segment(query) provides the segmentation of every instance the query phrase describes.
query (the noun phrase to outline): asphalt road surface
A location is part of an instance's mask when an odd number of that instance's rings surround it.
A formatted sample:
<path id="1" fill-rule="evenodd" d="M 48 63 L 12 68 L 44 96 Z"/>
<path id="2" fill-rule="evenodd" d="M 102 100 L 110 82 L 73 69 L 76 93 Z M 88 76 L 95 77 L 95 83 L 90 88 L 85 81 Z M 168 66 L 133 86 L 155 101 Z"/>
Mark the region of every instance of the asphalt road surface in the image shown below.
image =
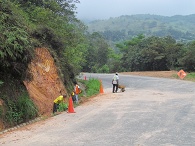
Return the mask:
<path id="1" fill-rule="evenodd" d="M 113 74 L 83 74 L 82 78 L 97 78 L 102 81 L 104 89 L 104 93 L 75 108 L 76 113 L 66 113 L 66 112 L 43 121 L 38 122 L 24 127 L 15 131 L 4 134 L 0 136 L 0 145 L 4 146 L 195 146 L 195 83 L 193 82 L 171 79 L 156 78 L 125 75 L 119 75 L 120 83 L 126 86 L 126 92 L 112 93 L 112 86 L 111 81 Z"/>

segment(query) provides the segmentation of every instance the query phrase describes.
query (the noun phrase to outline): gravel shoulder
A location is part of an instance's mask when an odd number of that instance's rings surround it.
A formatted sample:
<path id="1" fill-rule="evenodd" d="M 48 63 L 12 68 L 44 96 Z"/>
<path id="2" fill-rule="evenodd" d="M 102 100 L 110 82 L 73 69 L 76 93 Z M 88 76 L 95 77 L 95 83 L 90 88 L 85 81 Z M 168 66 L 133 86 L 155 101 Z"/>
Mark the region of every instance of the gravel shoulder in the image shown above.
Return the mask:
<path id="1" fill-rule="evenodd" d="M 132 75 L 145 76 L 154 77 L 169 78 L 175 78 L 177 75 L 177 71 L 144 71 L 142 72 L 122 72 L 119 74 L 128 75 Z"/>
<path id="2" fill-rule="evenodd" d="M 62 145 L 70 146 L 75 145 L 80 146 L 84 145 L 88 146 L 93 145 L 106 145 L 110 146 L 115 145 L 132 145 L 139 146 L 143 145 L 147 146 L 154 145 L 176 145 L 181 146 L 186 144 L 193 145 L 194 143 L 193 127 L 192 123 L 194 118 L 193 112 L 194 108 L 189 99 L 192 99 L 192 93 L 184 94 L 175 93 L 153 90 L 139 90 L 127 88 L 125 92 L 111 93 L 111 88 L 106 88 L 104 93 L 89 99 L 88 101 L 75 108 L 76 113 L 72 114 L 69 114 L 65 112 L 51 118 L 31 124 L 12 132 L 10 132 L 0 136 L 0 145 L 5 146 L 17 146 L 26 145 L 31 146 L 35 145 L 40 146 L 55 145 L 64 146 Z M 187 129 L 184 136 L 183 129 Z M 187 118 L 186 112 L 189 116 Z"/>

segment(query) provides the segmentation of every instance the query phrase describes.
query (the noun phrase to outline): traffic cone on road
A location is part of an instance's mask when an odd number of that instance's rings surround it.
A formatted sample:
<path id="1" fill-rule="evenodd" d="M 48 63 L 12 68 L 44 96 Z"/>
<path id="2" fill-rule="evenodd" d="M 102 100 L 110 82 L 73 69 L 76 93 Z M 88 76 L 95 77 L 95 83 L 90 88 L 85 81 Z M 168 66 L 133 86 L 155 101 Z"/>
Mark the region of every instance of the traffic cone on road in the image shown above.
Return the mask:
<path id="1" fill-rule="evenodd" d="M 100 79 L 100 93 L 104 93 L 103 88 L 102 81 Z"/>
<path id="2" fill-rule="evenodd" d="M 69 100 L 68 113 L 75 113 L 73 103 L 72 97 L 70 96 Z"/>

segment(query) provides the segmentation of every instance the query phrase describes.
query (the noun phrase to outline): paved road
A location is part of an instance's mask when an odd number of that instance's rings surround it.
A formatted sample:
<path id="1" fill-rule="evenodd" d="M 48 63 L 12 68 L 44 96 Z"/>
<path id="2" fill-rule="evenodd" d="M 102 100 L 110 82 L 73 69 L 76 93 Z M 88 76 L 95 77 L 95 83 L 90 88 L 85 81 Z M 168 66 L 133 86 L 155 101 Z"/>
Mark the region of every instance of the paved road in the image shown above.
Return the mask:
<path id="1" fill-rule="evenodd" d="M 164 91 L 169 91 L 175 93 L 191 93 L 191 92 L 195 93 L 195 83 L 193 82 L 186 81 L 175 79 L 158 78 L 154 77 L 135 76 L 129 75 L 119 75 L 120 79 L 120 84 L 124 84 L 127 88 L 136 89 L 148 89 Z M 105 88 L 109 88 L 113 85 L 111 85 L 111 80 L 114 74 L 94 74 L 86 73 L 80 78 L 84 78 L 86 76 L 87 79 L 93 78 L 97 78 L 101 80 L 102 80 L 103 84 Z"/>
<path id="2" fill-rule="evenodd" d="M 115 93 L 111 93 L 111 79 L 113 75 L 97 74 L 84 74 L 88 79 L 89 77 L 98 78 L 103 81 L 104 93 L 92 99 L 88 102 L 79 107 L 75 108 L 76 114 L 71 114 L 63 113 L 49 119 L 34 124 L 0 137 L 0 145 L 15 146 L 95 146 L 195 146 L 195 83 L 186 81 L 146 77 L 134 76 L 120 75 L 120 83 L 126 85 L 127 88 L 125 92 Z"/>

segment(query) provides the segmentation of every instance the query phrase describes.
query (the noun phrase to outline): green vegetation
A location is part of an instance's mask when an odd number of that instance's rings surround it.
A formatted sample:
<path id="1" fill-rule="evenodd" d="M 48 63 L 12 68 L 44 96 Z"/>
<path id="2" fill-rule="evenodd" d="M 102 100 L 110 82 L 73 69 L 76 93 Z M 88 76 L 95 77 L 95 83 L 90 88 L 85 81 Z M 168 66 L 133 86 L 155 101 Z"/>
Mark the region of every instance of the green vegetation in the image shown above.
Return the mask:
<path id="1" fill-rule="evenodd" d="M 144 35 L 149 37 L 152 36 L 164 37 L 165 36 L 171 36 L 178 41 L 190 41 L 194 40 L 195 36 L 195 29 L 194 25 L 195 21 L 195 14 L 185 16 L 181 16 L 179 15 L 170 17 L 166 16 L 153 15 L 145 14 L 139 14 L 135 15 L 127 15 L 114 18 L 112 18 L 105 20 L 96 20 L 85 24 L 89 27 L 88 28 L 89 32 L 93 33 L 94 32 L 98 32 L 103 35 L 106 39 L 113 42 L 113 44 L 114 44 L 120 41 L 124 41 L 134 37 L 140 34 L 144 34 Z"/>
<path id="2" fill-rule="evenodd" d="M 1 118 L 7 127 L 11 126 L 33 119 L 37 114 L 37 110 L 30 99 L 25 92 L 27 92 L 23 82 L 25 80 L 31 81 L 31 74 L 26 72 L 30 61 L 34 56 L 34 50 L 38 47 L 44 47 L 48 48 L 56 63 L 60 77 L 66 83 L 65 85 L 68 90 L 71 86 L 76 74 L 81 70 L 82 66 L 85 61 L 86 43 L 85 44 L 86 37 L 84 34 L 85 28 L 81 22 L 75 18 L 75 3 L 80 2 L 76 0 L 50 0 L 46 1 L 42 0 L 31 0 L 27 1 L 19 0 L 0 0 L 0 52 L 0 98 L 3 102 L 1 109 Z"/>
<path id="3" fill-rule="evenodd" d="M 30 120 L 35 118 L 36 117 L 38 112 L 36 107 L 33 102 L 28 96 L 29 95 L 25 92 L 20 96 L 19 96 L 17 100 L 14 100 L 8 97 L 2 97 L 2 98 L 4 101 L 4 107 L 2 107 L 0 111 L 1 111 L 1 120 L 2 118 L 5 122 L 5 126 L 10 127 L 10 126 L 14 126 L 23 122 L 26 122 Z M 4 108 L 6 110 L 1 110 Z"/>
<path id="4" fill-rule="evenodd" d="M 76 9 L 75 4 L 80 0 L 30 0 L 26 1 L 22 0 L 0 0 L 0 92 L 0 98 L 3 104 L 0 108 L 0 115 L 2 120 L 8 127 L 30 120 L 37 116 L 37 109 L 29 97 L 23 82 L 25 80 L 31 81 L 31 73 L 27 73 L 28 66 L 34 56 L 34 50 L 38 47 L 46 47 L 53 57 L 59 73 L 60 77 L 64 83 L 67 91 L 71 92 L 77 74 L 81 72 L 106 73 L 130 71 L 148 71 L 171 70 L 178 70 L 182 69 L 187 72 L 191 72 L 195 71 L 195 30 L 194 25 L 195 15 L 183 16 L 166 17 L 151 15 L 143 15 L 123 16 L 103 21 L 98 21 L 88 24 L 88 27 L 75 17 Z M 81 96 L 89 97 L 99 93 L 100 82 L 94 78 L 87 81 L 80 81 L 86 86 L 86 92 L 82 92 Z M 194 75 L 189 73 L 186 78 L 194 79 Z M 61 105 L 60 110 L 67 108 L 67 105 Z"/>
<path id="5" fill-rule="evenodd" d="M 90 98 L 91 96 L 98 95 L 100 91 L 99 92 L 100 88 L 100 81 L 98 79 L 94 79 L 92 78 L 88 80 L 79 80 L 79 84 L 81 84 L 83 88 L 81 89 L 81 93 L 79 95 L 80 98 Z M 64 111 L 68 109 L 68 104 L 66 103 L 60 103 L 58 110 L 60 112 Z M 75 107 L 79 105 L 78 104 L 74 104 Z"/>
<path id="6" fill-rule="evenodd" d="M 174 70 L 178 70 L 182 69 L 189 72 L 191 71 L 195 71 L 195 63 L 193 55 L 195 55 L 195 45 L 194 41 L 187 43 L 179 43 L 171 37 L 170 36 L 164 37 L 158 37 L 154 36 L 150 37 L 146 37 L 142 35 L 138 35 L 132 39 L 116 45 L 119 49 L 119 59 L 112 63 L 116 63 L 116 67 L 118 71 L 159 71 Z"/>
<path id="7" fill-rule="evenodd" d="M 195 83 L 195 72 L 190 72 L 192 73 L 187 73 L 187 76 L 183 79 L 185 80 L 194 81 Z"/>
<path id="8" fill-rule="evenodd" d="M 66 103 L 60 103 L 59 106 L 58 111 L 60 112 L 64 111 L 68 109 L 68 104 Z"/>
<path id="9" fill-rule="evenodd" d="M 84 96 L 88 98 L 91 96 L 99 94 L 100 86 L 100 81 L 98 79 L 94 79 L 92 78 L 88 80 L 79 80 L 79 83 L 80 81 L 83 85 L 84 83 L 85 89 L 84 93 L 83 90 L 80 96 Z"/>
<path id="10" fill-rule="evenodd" d="M 106 41 L 99 33 L 95 32 L 90 35 L 88 35 L 88 45 L 87 47 L 89 51 L 87 52 L 86 56 L 86 60 L 87 64 L 84 65 L 82 70 L 88 72 L 100 72 L 104 71 L 106 72 L 110 70 L 107 68 L 106 67 L 107 62 L 109 58 L 108 59 L 109 51 L 109 47 L 107 42 Z"/>

